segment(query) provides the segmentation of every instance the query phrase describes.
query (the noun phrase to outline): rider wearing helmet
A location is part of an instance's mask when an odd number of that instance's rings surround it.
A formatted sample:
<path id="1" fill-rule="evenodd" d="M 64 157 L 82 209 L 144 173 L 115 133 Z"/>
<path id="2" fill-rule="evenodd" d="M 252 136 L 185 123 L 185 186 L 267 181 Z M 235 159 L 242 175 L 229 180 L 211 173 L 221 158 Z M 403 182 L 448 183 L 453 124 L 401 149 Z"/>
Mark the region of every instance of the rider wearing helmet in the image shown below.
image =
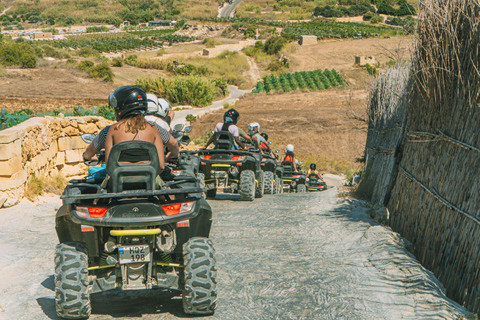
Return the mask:
<path id="1" fill-rule="evenodd" d="M 173 113 L 171 106 L 168 100 L 162 98 L 158 99 L 154 94 L 148 93 L 147 95 L 148 105 L 148 109 L 146 119 L 151 122 L 155 123 L 163 128 L 168 131 L 171 132 L 170 126 L 169 125 L 172 119 Z"/>
<path id="2" fill-rule="evenodd" d="M 260 126 L 258 123 L 254 122 L 255 123 L 250 123 L 248 126 L 248 134 L 251 138 L 253 142 L 255 139 L 259 147 L 262 143 L 266 142 L 264 138 L 260 135 L 259 130 L 260 130 Z"/>
<path id="3" fill-rule="evenodd" d="M 293 163 L 291 164 L 297 164 L 298 162 L 295 157 L 294 150 L 294 146 L 291 144 L 290 144 L 286 146 L 285 152 L 281 159 L 281 162 L 285 161 L 289 161 Z"/>
<path id="4" fill-rule="evenodd" d="M 224 113 L 224 123 L 218 123 L 215 128 L 213 132 L 227 131 L 231 133 L 237 145 L 243 149 L 245 147 L 239 138 L 239 131 L 236 125 L 237 121 L 238 121 L 239 115 L 238 111 L 232 108 L 228 110 Z M 205 147 L 206 148 L 213 142 L 214 136 L 212 135 L 208 141 Z"/>
<path id="5" fill-rule="evenodd" d="M 95 137 L 93 141 L 86 149 L 83 155 L 83 160 L 97 160 L 96 155 L 99 151 L 105 147 L 106 138 L 109 130 L 111 126 L 107 126 L 99 132 L 99 134 Z M 177 159 L 179 152 L 179 148 L 178 141 L 170 135 L 168 131 L 163 128 L 152 122 L 149 122 L 149 124 L 155 126 L 159 133 L 162 139 L 163 144 L 169 148 L 170 152 L 167 157 L 169 159 Z M 109 97 L 109 105 L 112 107 L 118 103 L 116 96 L 112 95 L 116 92 L 121 92 L 129 89 L 137 88 L 141 90 L 140 88 L 133 86 L 125 86 L 116 89 Z M 148 97 L 147 100 L 148 103 Z"/>
<path id="6" fill-rule="evenodd" d="M 264 153 L 268 154 L 275 158 L 276 158 L 276 154 L 272 151 L 268 143 L 268 134 L 264 132 L 259 135 L 264 138 L 265 141 L 261 143 L 260 144 L 259 146 L 261 151 Z"/>
<path id="7" fill-rule="evenodd" d="M 315 163 L 311 163 L 309 169 L 308 174 L 308 178 L 315 178 L 320 180 L 323 181 L 323 178 L 319 174 L 317 170 L 317 167 Z M 311 176 L 313 177 L 310 177 Z"/>
<path id="8" fill-rule="evenodd" d="M 147 96 L 143 89 L 133 86 L 128 86 L 119 88 L 109 95 L 109 105 L 114 108 L 116 120 L 119 121 L 110 127 L 106 138 L 105 147 L 105 162 L 108 163 L 109 154 L 112 148 L 115 144 L 127 141 L 132 141 L 136 140 L 149 142 L 155 145 L 158 155 L 161 170 L 165 169 L 165 164 L 163 150 L 163 143 L 159 131 L 151 124 L 147 123 L 145 116 L 148 106 Z M 140 161 L 145 160 L 143 156 L 139 154 L 134 156 Z"/>

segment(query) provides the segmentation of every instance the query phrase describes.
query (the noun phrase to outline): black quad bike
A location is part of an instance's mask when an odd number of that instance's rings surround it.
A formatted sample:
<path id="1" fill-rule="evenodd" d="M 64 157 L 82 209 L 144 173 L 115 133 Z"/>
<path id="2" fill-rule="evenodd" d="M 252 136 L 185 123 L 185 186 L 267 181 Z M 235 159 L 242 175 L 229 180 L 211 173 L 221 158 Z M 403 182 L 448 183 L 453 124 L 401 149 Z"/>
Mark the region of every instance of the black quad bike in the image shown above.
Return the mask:
<path id="1" fill-rule="evenodd" d="M 153 144 L 141 141 L 130 141 L 116 144 L 112 149 L 106 167 L 107 179 L 97 176 L 70 181 L 61 197 L 64 203 L 56 214 L 56 230 L 59 240 L 55 254 L 55 299 L 57 316 L 71 320 L 88 318 L 91 311 L 89 294 L 115 289 L 129 290 L 150 289 L 157 287 L 182 291 L 183 308 L 185 313 L 203 315 L 213 314 L 216 306 L 216 264 L 213 245 L 209 237 L 212 216 L 211 207 L 201 197 L 202 190 L 194 176 L 180 174 L 160 188 L 156 179 L 160 170 L 157 151 Z M 145 156 L 146 162 L 127 162 L 140 155 Z"/>
<path id="2" fill-rule="evenodd" d="M 295 170 L 294 164 L 290 161 L 283 161 L 281 164 L 283 168 L 283 188 L 284 192 L 295 192 L 302 193 L 307 192 L 306 185 L 305 186 L 306 181 L 306 177 L 304 172 Z"/>
<path id="3" fill-rule="evenodd" d="M 263 153 L 261 151 L 256 140 L 252 140 L 250 144 L 243 143 L 247 145 L 249 151 L 253 153 L 260 154 L 262 159 L 261 162 L 261 168 L 263 172 L 264 176 L 264 194 L 278 194 L 283 193 L 282 181 L 283 173 L 283 167 L 278 164 L 276 159 L 269 154 Z M 271 144 L 271 142 L 268 143 Z"/>
<path id="4" fill-rule="evenodd" d="M 239 193 L 242 201 L 253 201 L 254 199 L 263 197 L 264 191 L 264 174 L 261 168 L 262 155 L 258 153 L 254 153 L 244 150 L 234 150 L 235 143 L 233 137 L 230 132 L 226 131 L 214 132 L 214 149 L 209 149 L 201 150 L 197 152 L 200 159 L 200 174 L 205 184 L 207 198 L 214 198 L 217 192 L 217 188 L 223 189 L 223 192 L 230 193 Z"/>
<path id="5" fill-rule="evenodd" d="M 308 175 L 306 184 L 307 186 L 308 191 L 312 192 L 315 191 L 323 191 L 327 189 L 327 184 L 322 180 L 320 178 L 317 174 L 313 173 L 312 173 Z"/>

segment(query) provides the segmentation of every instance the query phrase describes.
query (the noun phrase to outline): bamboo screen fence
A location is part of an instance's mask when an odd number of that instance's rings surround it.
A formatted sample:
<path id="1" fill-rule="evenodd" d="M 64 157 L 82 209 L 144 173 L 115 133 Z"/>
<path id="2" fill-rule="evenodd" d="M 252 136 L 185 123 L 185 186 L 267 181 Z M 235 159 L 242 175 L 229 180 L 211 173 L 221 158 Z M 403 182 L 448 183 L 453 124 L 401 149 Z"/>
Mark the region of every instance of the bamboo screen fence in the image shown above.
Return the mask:
<path id="1" fill-rule="evenodd" d="M 366 165 L 362 181 L 357 190 L 358 194 L 376 204 L 386 205 L 387 200 L 387 196 L 391 190 L 397 168 L 396 161 L 399 150 L 400 143 L 405 129 L 406 96 L 405 95 L 407 83 L 409 79 L 409 69 L 405 65 L 401 65 L 394 68 L 391 68 L 377 77 L 372 83 L 369 94 L 368 121 L 368 129 L 365 153 Z"/>
<path id="2" fill-rule="evenodd" d="M 416 256 L 422 264 L 433 272 L 445 286 L 448 295 L 474 312 L 480 312 L 480 92 L 480 3 L 476 0 L 423 0 L 420 5 L 415 53 L 412 59 L 410 84 L 406 89 L 408 96 L 405 131 L 393 160 L 384 163 L 382 175 L 391 174 L 394 187 L 383 200 L 390 212 L 390 226 L 414 244 Z M 390 166 L 391 161 L 396 162 L 398 166 Z M 398 114 L 390 114 L 394 119 Z"/>

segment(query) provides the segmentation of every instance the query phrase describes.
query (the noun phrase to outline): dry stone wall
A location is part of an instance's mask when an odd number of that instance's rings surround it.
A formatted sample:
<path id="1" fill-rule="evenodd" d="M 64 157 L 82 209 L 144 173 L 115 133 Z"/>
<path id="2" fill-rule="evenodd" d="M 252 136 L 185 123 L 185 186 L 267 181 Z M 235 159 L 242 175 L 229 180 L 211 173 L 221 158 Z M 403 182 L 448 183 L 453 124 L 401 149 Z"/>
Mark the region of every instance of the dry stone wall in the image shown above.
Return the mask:
<path id="1" fill-rule="evenodd" d="M 82 155 L 87 145 L 80 137 L 82 133 L 95 133 L 113 122 L 100 117 L 93 116 L 85 117 L 60 117 L 56 118 L 52 117 L 40 117 L 32 118 L 14 127 L 0 131 L 0 207 L 14 205 L 24 197 L 25 188 L 32 176 L 54 176 L 60 174 L 67 178 L 86 174 L 88 168 L 83 163 Z"/>

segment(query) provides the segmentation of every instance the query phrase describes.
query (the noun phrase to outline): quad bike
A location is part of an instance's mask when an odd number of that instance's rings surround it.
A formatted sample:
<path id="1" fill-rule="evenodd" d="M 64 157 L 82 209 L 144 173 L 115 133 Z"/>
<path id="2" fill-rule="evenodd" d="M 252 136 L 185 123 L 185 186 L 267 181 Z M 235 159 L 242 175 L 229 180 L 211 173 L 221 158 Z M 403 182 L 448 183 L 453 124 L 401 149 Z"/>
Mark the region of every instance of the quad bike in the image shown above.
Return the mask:
<path id="1" fill-rule="evenodd" d="M 196 152 L 200 158 L 200 173 L 205 183 L 207 198 L 214 198 L 217 192 L 217 188 L 221 188 L 224 192 L 231 193 L 239 193 L 242 201 L 253 201 L 254 199 L 263 197 L 264 191 L 264 174 L 261 168 L 262 155 L 258 153 L 254 153 L 244 150 L 235 150 L 235 145 L 233 137 L 230 132 L 225 131 L 215 132 L 213 142 L 215 146 L 214 149 L 207 149 Z"/>
<path id="2" fill-rule="evenodd" d="M 283 168 L 283 188 L 284 192 L 295 192 L 302 193 L 307 192 L 305 183 L 306 179 L 305 173 L 301 171 L 296 171 L 294 168 L 294 164 L 290 161 L 283 161 L 281 164 Z"/>
<path id="3" fill-rule="evenodd" d="M 72 319 L 87 319 L 91 313 L 90 294 L 115 289 L 129 290 L 150 289 L 157 287 L 182 291 L 183 309 L 186 314 L 213 315 L 216 305 L 216 264 L 212 241 L 208 238 L 211 226 L 212 212 L 207 202 L 201 198 L 202 189 L 194 176 L 188 174 L 175 176 L 161 188 L 156 187 L 156 179 L 160 170 L 158 155 L 154 144 L 142 141 L 129 141 L 116 144 L 112 149 L 106 167 L 107 179 L 102 179 L 101 170 L 84 179 L 72 180 L 66 187 L 62 196 L 63 204 L 56 214 L 56 231 L 60 243 L 56 246 L 55 259 L 55 299 L 57 315 L 61 318 Z M 132 163 L 131 156 L 144 155 L 149 161 Z"/>
<path id="4" fill-rule="evenodd" d="M 275 194 L 283 192 L 282 183 L 282 178 L 283 172 L 282 168 L 278 164 L 274 157 L 267 153 L 263 153 L 260 149 L 256 140 L 252 140 L 250 144 L 247 145 L 249 151 L 253 153 L 260 154 L 262 158 L 261 163 L 261 168 L 263 172 L 264 176 L 264 194 Z M 271 142 L 267 143 L 271 145 Z"/>
<path id="5" fill-rule="evenodd" d="M 313 173 L 312 173 L 308 175 L 306 184 L 307 186 L 308 191 L 323 191 L 327 189 L 327 185 L 326 184 L 317 174 Z"/>

